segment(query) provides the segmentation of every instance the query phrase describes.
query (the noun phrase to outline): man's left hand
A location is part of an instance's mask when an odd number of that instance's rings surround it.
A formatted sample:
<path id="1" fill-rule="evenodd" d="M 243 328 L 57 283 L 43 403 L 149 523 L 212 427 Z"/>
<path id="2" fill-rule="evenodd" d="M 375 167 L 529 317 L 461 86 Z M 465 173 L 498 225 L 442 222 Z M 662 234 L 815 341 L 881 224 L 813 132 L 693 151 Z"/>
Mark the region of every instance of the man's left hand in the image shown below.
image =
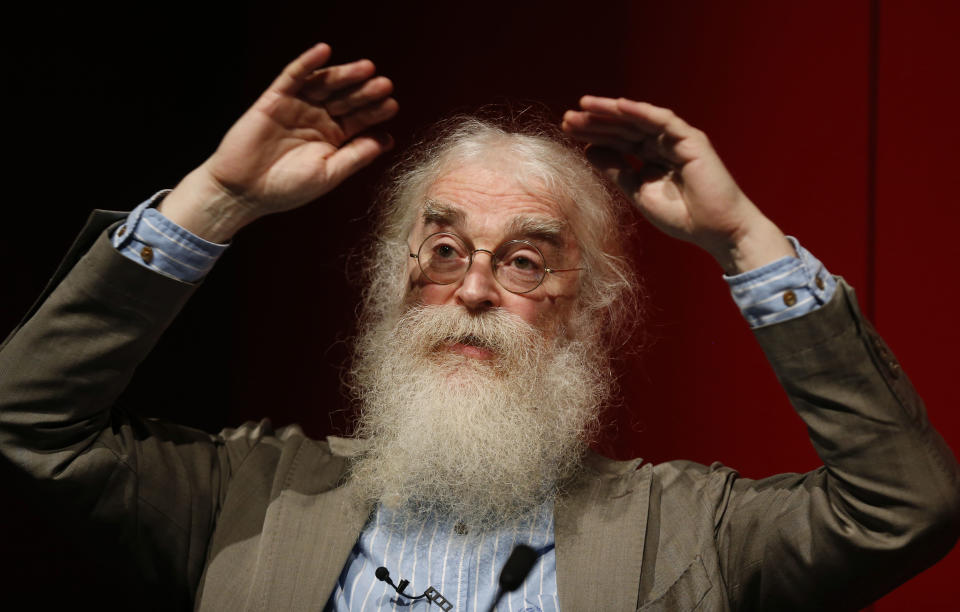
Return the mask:
<path id="1" fill-rule="evenodd" d="M 796 255 L 781 231 L 742 192 L 711 145 L 705 133 L 689 125 L 670 110 L 631 100 L 584 96 L 580 101 L 581 111 L 572 110 L 565 112 L 562 127 L 568 134 L 592 145 L 586 152 L 591 161 L 614 181 L 650 222 L 669 235 L 696 244 L 711 254 L 730 275 L 762 266 L 786 255 Z M 630 156 L 643 164 L 630 164 Z"/>

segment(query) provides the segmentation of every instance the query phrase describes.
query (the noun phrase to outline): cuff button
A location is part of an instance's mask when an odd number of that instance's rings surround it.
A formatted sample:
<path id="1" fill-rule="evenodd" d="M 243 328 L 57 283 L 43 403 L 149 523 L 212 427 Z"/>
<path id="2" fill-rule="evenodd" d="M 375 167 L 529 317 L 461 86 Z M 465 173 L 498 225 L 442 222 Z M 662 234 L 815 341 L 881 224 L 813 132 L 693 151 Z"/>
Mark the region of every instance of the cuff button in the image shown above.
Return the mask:
<path id="1" fill-rule="evenodd" d="M 140 252 L 140 256 L 144 263 L 148 264 L 152 262 L 153 258 L 153 252 L 152 248 L 148 246 L 144 246 Z"/>
<path id="2" fill-rule="evenodd" d="M 820 276 L 816 276 L 815 283 L 818 289 L 822 291 L 825 287 L 825 283 L 824 282 Z"/>
<path id="3" fill-rule="evenodd" d="M 797 300 L 796 294 L 791 290 L 786 290 L 783 295 L 783 302 L 787 307 L 791 307 L 796 304 Z"/>

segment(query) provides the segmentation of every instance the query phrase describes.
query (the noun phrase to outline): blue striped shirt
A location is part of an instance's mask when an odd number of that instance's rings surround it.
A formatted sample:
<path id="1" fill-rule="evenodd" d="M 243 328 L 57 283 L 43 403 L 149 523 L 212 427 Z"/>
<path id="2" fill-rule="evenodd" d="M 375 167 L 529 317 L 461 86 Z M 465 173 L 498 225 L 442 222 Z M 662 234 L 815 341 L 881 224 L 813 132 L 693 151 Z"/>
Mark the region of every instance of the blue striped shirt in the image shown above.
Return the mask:
<path id="1" fill-rule="evenodd" d="M 558 610 L 553 522 L 553 502 L 538 507 L 528 516 L 489 532 L 467 533 L 449 517 L 435 516 L 398 525 L 394 515 L 388 508 L 379 505 L 363 530 L 346 563 L 328 603 L 327 610 L 344 611 L 395 610 L 437 610 L 425 599 L 412 600 L 401 597 L 385 582 L 378 581 L 375 574 L 377 567 L 386 567 L 394 584 L 405 578 L 411 582 L 404 592 L 416 596 L 432 587 L 453 605 L 453 610 L 486 610 L 496 595 L 500 571 L 515 546 L 522 543 L 534 549 L 540 557 L 518 591 L 504 595 L 496 610 L 553 612 Z"/>
<path id="2" fill-rule="evenodd" d="M 229 245 L 212 243 L 201 238 L 173 223 L 154 208 L 170 190 L 165 190 L 157 193 L 134 209 L 123 224 L 113 232 L 111 239 L 113 245 L 125 256 L 159 273 L 185 282 L 196 283 L 203 279 Z"/>
<path id="3" fill-rule="evenodd" d="M 732 297 L 751 327 L 758 327 L 784 321 L 807 313 L 829 302 L 836 289 L 836 280 L 826 269 L 823 264 L 799 244 L 795 238 L 787 236 L 799 257 L 784 257 L 762 267 L 733 276 L 724 276 L 730 288 Z"/>

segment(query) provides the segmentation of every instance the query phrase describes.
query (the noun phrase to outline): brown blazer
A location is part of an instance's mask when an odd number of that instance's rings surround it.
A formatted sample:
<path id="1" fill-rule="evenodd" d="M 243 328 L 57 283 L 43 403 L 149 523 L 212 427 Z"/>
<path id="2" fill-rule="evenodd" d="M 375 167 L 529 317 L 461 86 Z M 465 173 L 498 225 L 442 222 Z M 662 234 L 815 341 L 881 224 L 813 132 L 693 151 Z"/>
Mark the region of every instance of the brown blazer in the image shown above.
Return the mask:
<path id="1" fill-rule="evenodd" d="M 637 610 L 820 609 L 855 607 L 887 591 L 949 551 L 960 530 L 960 472 L 951 451 L 927 422 L 922 402 L 880 338 L 859 313 L 852 290 L 842 281 L 834 300 L 810 315 L 754 331 L 809 432 L 825 467 L 809 473 L 750 480 L 719 464 L 616 462 L 593 454 L 554 506 L 559 599 L 564 610 Z M 143 576 L 175 594 L 181 605 L 212 610 L 321 610 L 371 509 L 354 504 L 343 473 L 362 443 L 346 439 L 310 440 L 296 426 L 273 431 L 268 422 L 249 424 L 213 435 L 112 409 L 115 398 L 195 287 L 153 273 L 117 254 L 102 231 L 117 215 L 96 214 L 40 301 L 0 349 L 0 453 L 39 481 L 49 495 L 73 514 L 113 528 Z"/>

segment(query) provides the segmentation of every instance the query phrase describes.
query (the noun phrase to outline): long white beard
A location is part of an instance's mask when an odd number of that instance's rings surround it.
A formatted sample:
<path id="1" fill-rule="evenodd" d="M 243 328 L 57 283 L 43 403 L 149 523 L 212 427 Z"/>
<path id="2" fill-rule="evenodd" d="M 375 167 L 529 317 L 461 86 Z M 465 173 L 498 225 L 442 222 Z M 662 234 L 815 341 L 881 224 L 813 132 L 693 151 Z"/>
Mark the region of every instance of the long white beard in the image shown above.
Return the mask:
<path id="1" fill-rule="evenodd" d="M 600 351 L 572 340 L 546 340 L 542 333 L 516 316 L 498 309 L 472 315 L 458 306 L 415 306 L 395 320 L 363 335 L 352 375 L 361 410 L 357 434 L 370 441 L 369 451 L 354 464 L 352 475 L 363 498 L 396 509 L 406 518 L 436 513 L 459 520 L 475 529 L 484 529 L 517 518 L 554 495 L 565 478 L 575 474 L 610 388 L 609 377 Z M 455 342 L 480 346 L 494 353 L 491 360 L 471 358 L 448 349 Z"/>

